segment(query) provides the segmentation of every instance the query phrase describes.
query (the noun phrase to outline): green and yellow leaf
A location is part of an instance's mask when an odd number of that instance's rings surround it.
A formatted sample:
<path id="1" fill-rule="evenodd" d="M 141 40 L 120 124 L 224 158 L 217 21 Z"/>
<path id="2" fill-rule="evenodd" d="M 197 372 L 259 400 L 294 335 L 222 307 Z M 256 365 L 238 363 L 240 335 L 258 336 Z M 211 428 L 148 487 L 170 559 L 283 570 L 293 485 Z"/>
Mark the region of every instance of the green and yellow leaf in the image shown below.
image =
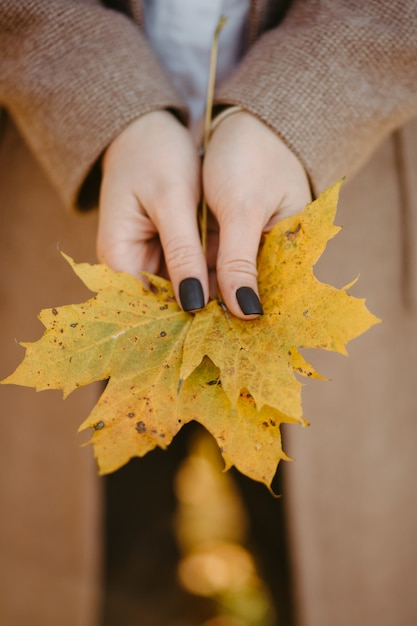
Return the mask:
<path id="1" fill-rule="evenodd" d="M 258 260 L 260 296 L 264 307 L 264 316 L 252 321 L 243 321 L 233 317 L 220 301 L 211 301 L 205 309 L 195 314 L 187 314 L 177 306 L 170 283 L 162 278 L 146 275 L 153 288 L 147 290 L 140 280 L 102 265 L 77 264 L 64 255 L 77 275 L 95 295 L 85 303 L 44 310 L 39 316 L 46 330 L 37 342 L 20 344 L 26 349 L 25 357 L 14 373 L 2 382 L 29 386 L 39 390 L 62 389 L 64 397 L 79 387 L 100 379 L 108 382 L 93 411 L 80 428 L 93 428 L 92 440 L 101 473 L 115 471 L 134 456 L 142 456 L 157 446 L 165 448 L 185 423 L 196 419 L 217 439 L 227 468 L 233 465 L 247 475 L 270 486 L 279 460 L 288 458 L 282 450 L 280 428 L 281 423 L 306 423 L 303 417 L 299 374 L 305 377 L 322 378 L 299 352 L 299 348 L 319 348 L 346 354 L 346 344 L 380 321 L 368 311 L 364 300 L 349 296 L 348 287 L 341 289 L 319 282 L 312 269 L 324 251 L 327 243 L 339 230 L 334 224 L 340 183 L 329 189 L 300 214 L 282 220 L 264 237 Z"/>

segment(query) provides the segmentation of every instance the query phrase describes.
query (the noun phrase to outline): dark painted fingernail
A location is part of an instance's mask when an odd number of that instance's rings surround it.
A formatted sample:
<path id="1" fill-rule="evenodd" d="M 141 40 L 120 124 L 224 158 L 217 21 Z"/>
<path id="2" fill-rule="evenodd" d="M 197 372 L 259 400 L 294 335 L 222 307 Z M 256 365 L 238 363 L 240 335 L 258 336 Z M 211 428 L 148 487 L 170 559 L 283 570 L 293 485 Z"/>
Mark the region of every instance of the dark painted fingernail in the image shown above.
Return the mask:
<path id="1" fill-rule="evenodd" d="M 239 305 L 242 311 L 246 315 L 251 315 L 255 314 L 259 315 L 263 315 L 263 309 L 260 301 L 257 295 L 253 289 L 249 287 L 242 287 L 236 290 L 236 297 Z"/>
<path id="2" fill-rule="evenodd" d="M 198 279 L 190 277 L 183 280 L 179 286 L 179 295 L 181 304 L 184 311 L 191 311 L 203 308 L 205 304 L 204 293 L 200 282 Z"/>

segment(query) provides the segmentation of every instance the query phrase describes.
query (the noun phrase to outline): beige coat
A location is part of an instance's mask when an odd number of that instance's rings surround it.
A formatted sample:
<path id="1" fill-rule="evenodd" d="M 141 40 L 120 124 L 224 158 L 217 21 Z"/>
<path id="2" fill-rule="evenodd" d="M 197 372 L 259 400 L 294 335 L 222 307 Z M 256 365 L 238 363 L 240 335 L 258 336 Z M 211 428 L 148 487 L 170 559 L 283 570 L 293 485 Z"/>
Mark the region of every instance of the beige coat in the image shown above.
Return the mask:
<path id="1" fill-rule="evenodd" d="M 319 276 L 340 286 L 360 274 L 355 293 L 367 296 L 370 309 L 385 321 L 351 345 L 349 359 L 328 354 L 311 356 L 316 367 L 332 379 L 332 383 L 309 383 L 304 394 L 305 413 L 313 424 L 309 430 L 287 429 L 287 451 L 298 460 L 285 470 L 300 626 L 407 625 L 417 622 L 417 600 L 414 590 L 417 573 L 417 499 L 414 482 L 417 471 L 415 367 L 417 360 L 417 124 L 413 122 L 390 134 L 417 113 L 417 16 L 414 2 L 347 2 L 295 0 L 281 25 L 258 39 L 236 73 L 219 89 L 217 103 L 237 103 L 251 111 L 282 136 L 303 162 L 316 193 L 343 175 L 348 175 L 337 220 L 345 229 L 330 245 L 318 268 Z M 140 2 L 126 3 L 128 16 L 105 8 L 95 0 L 7 1 L 0 2 L 1 52 L 0 97 L 8 112 L 0 118 L 0 226 L 1 376 L 8 374 L 24 355 L 13 339 L 35 340 L 42 330 L 35 318 L 40 309 L 83 299 L 88 295 L 56 251 L 58 246 L 79 260 L 94 261 L 95 212 L 73 213 L 69 207 L 93 205 L 97 197 L 99 171 L 94 165 L 107 144 L 130 120 L 152 109 L 169 107 L 185 120 L 186 110 L 142 38 Z M 75 431 L 97 396 L 97 388 L 82 389 L 64 402 L 56 392 L 38 394 L 28 389 L 1 386 L 0 391 L 1 421 L 0 452 L 0 623 L 9 626 L 96 626 L 99 622 L 102 512 L 101 489 L 89 448 L 82 448 Z M 253 43 L 266 19 L 276 19 L 264 2 L 253 2 L 249 38 Z"/>

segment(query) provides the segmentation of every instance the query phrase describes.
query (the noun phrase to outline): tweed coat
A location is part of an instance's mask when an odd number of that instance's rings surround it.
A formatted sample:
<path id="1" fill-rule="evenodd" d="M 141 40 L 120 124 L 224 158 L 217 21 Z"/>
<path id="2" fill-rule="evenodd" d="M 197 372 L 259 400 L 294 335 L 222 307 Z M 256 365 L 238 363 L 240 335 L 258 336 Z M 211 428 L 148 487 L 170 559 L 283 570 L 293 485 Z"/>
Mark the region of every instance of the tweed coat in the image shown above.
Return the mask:
<path id="1" fill-rule="evenodd" d="M 356 293 L 367 296 L 369 307 L 385 321 L 351 346 L 349 359 L 327 355 L 314 355 L 315 366 L 333 379 L 327 386 L 312 384 L 305 390 L 304 407 L 313 425 L 308 430 L 287 432 L 287 452 L 298 459 L 286 471 L 288 511 L 299 620 L 303 626 L 345 626 L 353 624 L 406 625 L 417 621 L 417 601 L 413 586 L 417 573 L 417 501 L 414 478 L 417 473 L 415 367 L 417 360 L 417 123 L 417 10 L 415 2 L 304 0 L 275 2 L 253 1 L 247 36 L 249 50 L 238 68 L 217 90 L 216 105 L 239 104 L 273 129 L 299 157 L 309 176 L 314 194 L 346 175 L 338 221 L 345 229 L 331 244 L 317 271 L 323 279 L 342 285 L 361 273 Z M 41 308 L 82 300 L 87 294 L 57 254 L 57 245 L 79 260 L 94 261 L 96 211 L 84 211 L 97 205 L 100 175 L 99 159 L 106 146 L 129 122 L 149 111 L 166 107 L 187 123 L 187 110 L 142 34 L 142 13 L 140 0 L 0 0 L 0 227 L 1 377 L 9 373 L 23 355 L 13 339 L 34 340 L 42 330 L 35 316 Z M 64 402 L 56 392 L 37 394 L 28 389 L 0 387 L 1 420 L 0 425 L 0 622 L 12 626 L 93 626 L 99 623 L 102 513 L 101 486 L 88 448 L 81 448 L 75 429 L 97 397 L 98 388 L 82 389 Z"/>

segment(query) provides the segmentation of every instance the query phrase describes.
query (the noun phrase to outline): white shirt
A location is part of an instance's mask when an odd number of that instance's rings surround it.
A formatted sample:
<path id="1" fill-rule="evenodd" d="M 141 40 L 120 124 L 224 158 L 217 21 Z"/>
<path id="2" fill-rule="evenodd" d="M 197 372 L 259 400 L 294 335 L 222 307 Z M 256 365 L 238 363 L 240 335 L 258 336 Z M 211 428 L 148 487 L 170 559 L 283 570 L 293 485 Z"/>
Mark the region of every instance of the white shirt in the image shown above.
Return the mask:
<path id="1" fill-rule="evenodd" d="M 210 64 L 210 57 L 213 35 L 220 17 L 224 16 L 228 19 L 221 32 L 219 39 L 217 70 L 217 84 L 226 78 L 239 61 L 244 52 L 244 34 L 251 0 L 144 0 L 144 25 L 146 36 L 165 69 L 169 73 L 176 88 L 188 106 L 192 121 L 199 120 L 204 114 Z"/>

